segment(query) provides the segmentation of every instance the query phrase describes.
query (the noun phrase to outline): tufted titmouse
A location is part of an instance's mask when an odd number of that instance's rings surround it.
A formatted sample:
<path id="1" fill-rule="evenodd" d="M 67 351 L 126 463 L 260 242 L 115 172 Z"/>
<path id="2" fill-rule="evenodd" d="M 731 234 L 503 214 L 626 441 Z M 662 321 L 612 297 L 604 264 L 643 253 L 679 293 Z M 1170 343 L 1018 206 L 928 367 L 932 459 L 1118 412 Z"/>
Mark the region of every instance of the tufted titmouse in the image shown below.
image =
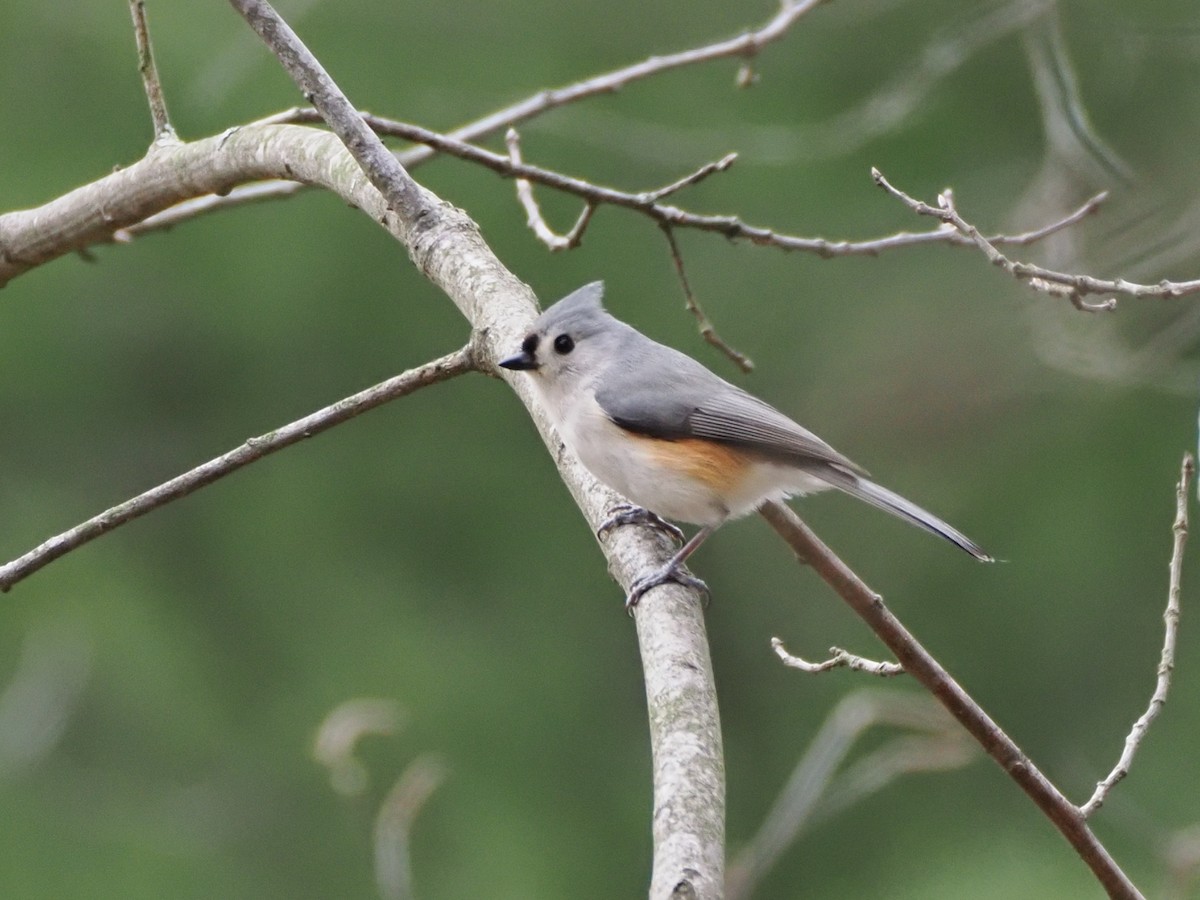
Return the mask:
<path id="1" fill-rule="evenodd" d="M 864 477 L 865 471 L 816 436 L 769 405 L 722 379 L 691 357 L 656 342 L 609 314 L 602 306 L 603 282 L 592 282 L 544 310 L 522 342 L 520 351 L 498 363 L 507 369 L 527 371 L 559 435 L 593 475 L 644 509 L 627 506 L 601 527 L 600 536 L 613 526 L 637 521 L 661 523 L 659 516 L 702 526 L 664 566 L 634 582 L 625 605 L 632 608 L 648 589 L 672 580 L 707 590 L 705 585 L 682 570 L 683 563 L 714 530 L 729 519 L 749 514 L 764 502 L 834 487 L 944 538 L 982 561 L 993 561 L 978 545 L 941 519 Z"/>

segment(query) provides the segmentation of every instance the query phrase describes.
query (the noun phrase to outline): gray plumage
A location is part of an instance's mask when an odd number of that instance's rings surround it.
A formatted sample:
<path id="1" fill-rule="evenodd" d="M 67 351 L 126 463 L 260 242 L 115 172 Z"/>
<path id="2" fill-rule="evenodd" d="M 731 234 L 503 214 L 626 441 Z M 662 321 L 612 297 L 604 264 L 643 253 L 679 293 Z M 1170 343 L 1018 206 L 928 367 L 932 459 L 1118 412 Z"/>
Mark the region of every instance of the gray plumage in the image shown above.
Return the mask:
<path id="1" fill-rule="evenodd" d="M 741 496 L 737 505 L 715 496 L 703 512 L 690 518 L 711 528 L 724 517 L 746 513 L 764 499 L 833 487 L 946 539 L 982 561 L 992 559 L 976 543 L 931 513 L 864 477 L 865 471 L 830 445 L 765 402 L 721 378 L 689 356 L 652 340 L 609 314 L 602 306 L 603 283 L 594 281 L 545 310 L 523 343 L 522 353 L 501 363 L 509 368 L 533 370 L 562 435 L 594 474 L 652 511 L 672 517 L 670 488 L 651 486 L 653 472 L 643 472 L 639 480 L 624 470 L 645 461 L 590 446 L 611 439 L 581 408 L 594 402 L 607 421 L 630 434 L 672 441 L 697 438 L 739 450 L 763 464 L 755 484 L 767 485 L 752 497 Z M 687 519 L 682 510 L 698 508 L 678 501 L 674 517 Z"/>

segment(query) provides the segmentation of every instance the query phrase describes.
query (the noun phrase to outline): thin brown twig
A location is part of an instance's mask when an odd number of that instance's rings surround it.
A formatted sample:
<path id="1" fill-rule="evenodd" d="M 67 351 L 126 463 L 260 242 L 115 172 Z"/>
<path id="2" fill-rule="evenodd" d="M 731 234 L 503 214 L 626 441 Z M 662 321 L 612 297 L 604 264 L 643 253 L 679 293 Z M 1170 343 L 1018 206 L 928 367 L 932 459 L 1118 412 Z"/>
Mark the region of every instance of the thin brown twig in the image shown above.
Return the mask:
<path id="1" fill-rule="evenodd" d="M 1102 806 L 1111 790 L 1128 775 L 1135 755 L 1153 723 L 1166 703 L 1173 672 L 1180 614 L 1182 559 L 1188 533 L 1188 506 L 1190 483 L 1195 467 L 1194 458 L 1187 452 L 1183 458 L 1179 480 L 1176 487 L 1176 514 L 1172 525 L 1173 543 L 1169 566 L 1169 584 L 1167 605 L 1163 615 L 1165 626 L 1164 640 L 1156 673 L 1156 684 L 1147 709 L 1135 723 L 1127 737 L 1119 760 L 1107 777 L 1098 783 L 1090 799 L 1080 807 L 1080 812 L 1086 819 Z"/>
<path id="2" fill-rule="evenodd" d="M 699 215 L 653 200 L 654 191 L 632 193 L 594 184 L 585 180 L 528 164 L 516 165 L 507 157 L 419 126 L 364 113 L 363 119 L 378 134 L 423 143 L 444 154 L 482 165 L 506 177 L 519 177 L 601 204 L 614 205 L 643 213 L 660 225 L 718 233 L 732 240 L 744 240 L 789 251 L 810 252 L 822 258 L 850 256 L 873 256 L 897 248 L 933 243 L 969 246 L 975 241 L 948 224 L 923 232 L 898 232 L 879 238 L 856 241 L 804 238 L 749 224 L 734 216 Z M 1097 195 L 1071 214 L 1040 229 L 1011 237 L 1002 233 L 984 238 L 993 245 L 1029 244 L 1039 232 L 1042 238 L 1077 222 L 1083 213 L 1091 213 L 1101 205 L 1104 195 Z M 295 110 L 291 122 L 296 124 L 315 123 L 320 118 L 313 110 Z"/>
<path id="3" fill-rule="evenodd" d="M 473 347 L 469 345 L 459 350 L 394 377 L 270 432 L 248 440 L 238 447 L 145 492 L 121 503 L 44 542 L 20 557 L 0 566 L 0 592 L 7 592 L 12 586 L 61 556 L 122 525 L 211 483 L 270 454 L 317 434 L 389 401 L 477 368 Z"/>
<path id="4" fill-rule="evenodd" d="M 132 17 L 139 62 L 138 66 L 150 109 L 154 131 L 154 139 L 155 143 L 176 141 L 177 137 L 169 119 L 164 95 L 155 62 L 150 38 L 145 8 L 145 0 L 128 0 Z"/>
<path id="5" fill-rule="evenodd" d="M 667 225 L 661 225 L 685 298 L 685 306 L 697 321 L 701 335 L 705 341 L 719 350 L 735 363 L 744 372 L 751 372 L 754 366 L 749 357 L 729 345 L 716 331 L 714 326 L 697 301 L 687 278 L 683 261 L 671 227 Z"/>
<path id="6" fill-rule="evenodd" d="M 685 188 L 696 185 L 716 173 L 725 171 L 738 159 L 738 154 L 734 152 L 728 154 L 720 160 L 706 164 L 690 174 L 668 185 L 644 195 L 652 202 L 656 202 Z"/>
<path id="7" fill-rule="evenodd" d="M 771 646 L 784 665 L 801 670 L 809 674 L 819 674 L 837 668 L 843 668 L 883 677 L 892 677 L 904 674 L 904 668 L 899 663 L 872 660 L 850 653 L 842 648 L 830 647 L 830 657 L 822 662 L 816 663 L 809 662 L 788 652 L 780 638 L 774 636 L 771 640 Z"/>
<path id="8" fill-rule="evenodd" d="M 890 250 L 927 244 L 971 245 L 975 242 L 948 223 L 924 232 L 902 232 L 863 241 L 833 241 L 823 238 L 803 238 L 744 223 L 739 217 L 699 215 L 649 199 L 654 192 L 630 193 L 600 186 L 570 176 L 526 164 L 516 165 L 511 159 L 416 126 L 367 115 L 364 119 L 376 132 L 425 142 L 443 152 L 487 167 L 503 176 L 523 178 L 579 197 L 591 205 L 609 204 L 641 212 L 663 227 L 692 228 L 787 251 L 808 252 L 823 258 L 850 256 L 875 256 Z M 196 216 L 226 208 L 225 200 L 236 196 L 238 203 L 260 202 L 274 198 L 274 185 L 281 185 L 291 192 L 301 189 L 295 182 L 285 181 L 223 186 L 224 198 L 207 193 L 190 198 L 180 197 L 177 189 L 171 192 L 172 201 L 140 220 L 127 220 L 114 228 L 108 215 L 63 247 L 49 246 L 43 236 L 45 217 L 41 211 L 62 205 L 63 197 L 37 208 L 0 215 L 0 286 L 15 277 L 70 250 L 81 251 L 101 242 L 124 242 L 156 230 L 168 229 Z M 1036 230 L 1012 236 L 999 234 L 984 238 L 990 245 L 1026 244 L 1069 226 L 1097 208 L 1104 196 L 1098 194 L 1069 216 Z M 315 110 L 304 109 L 272 117 L 272 121 L 311 122 L 321 119 Z M 98 190 L 109 177 L 71 192 L 71 196 Z M 403 164 L 409 157 L 401 153 L 396 158 Z M 203 141 L 181 145 L 185 150 Z M 234 131 L 248 134 L 248 126 Z"/>
<path id="9" fill-rule="evenodd" d="M 1126 900 L 1143 900 L 1140 892 L 1096 837 L 1077 807 L 1056 788 L 1002 729 L 956 681 L 887 608 L 880 597 L 806 526 L 790 508 L 772 501 L 761 506 L 759 512 L 802 560 L 824 579 L 881 640 L 910 675 L 927 689 L 1035 803 L 1086 863 L 1111 897 Z"/>
<path id="10" fill-rule="evenodd" d="M 545 244 L 550 251 L 555 252 L 572 249 L 580 244 L 585 230 L 596 207 L 592 202 L 585 203 L 580 215 L 571 230 L 565 235 L 560 235 L 553 231 L 546 222 L 534 195 L 531 182 L 527 179 L 519 177 L 515 179 L 516 196 L 527 216 L 527 224 L 537 238 Z M 514 165 L 520 166 L 524 163 L 521 154 L 519 134 L 515 128 L 509 128 L 505 137 L 510 159 Z"/>
<path id="11" fill-rule="evenodd" d="M 1102 302 L 1094 303 L 1084 300 L 1084 295 L 1117 294 L 1141 298 L 1175 298 L 1200 292 L 1200 279 L 1178 282 L 1164 280 L 1154 284 L 1140 284 L 1121 279 L 1101 279 L 1085 275 L 1060 272 L 1029 263 L 1011 260 L 997 249 L 995 241 L 985 237 L 959 214 L 949 192 L 940 193 L 937 206 L 932 206 L 911 196 L 890 184 L 877 169 L 872 169 L 872 176 L 878 185 L 919 215 L 934 217 L 953 227 L 956 232 L 980 250 L 991 263 L 1039 292 L 1067 298 L 1077 309 L 1090 312 L 1110 311 L 1116 307 L 1116 298 L 1111 296 Z"/>
<path id="12" fill-rule="evenodd" d="M 639 62 L 588 78 L 567 86 L 537 92 L 527 98 L 453 130 L 447 136 L 463 141 L 474 141 L 556 109 L 598 95 L 614 93 L 626 86 L 674 69 L 730 58 L 752 59 L 766 46 L 782 38 L 799 19 L 821 4 L 825 0 L 784 1 L 776 14 L 759 28 L 748 31 L 736 37 L 672 54 L 650 57 Z M 250 185 L 233 189 L 226 194 L 197 198 L 209 201 L 181 208 L 173 215 L 159 219 L 159 227 L 166 227 L 200 215 L 251 202 L 260 202 L 290 195 L 307 187 L 291 182 L 277 181 L 261 185 Z M 433 158 L 439 150 L 427 145 L 412 148 L 398 155 L 403 166 L 410 170 Z M 280 123 L 298 121 L 293 117 L 296 110 L 289 110 L 261 121 Z M 139 225 L 126 230 L 134 235 L 148 230 Z"/>
<path id="13" fill-rule="evenodd" d="M 1014 235 L 987 237 L 988 242 L 993 244 L 1002 243 L 1008 246 L 1024 246 L 1038 242 L 1078 223 L 1098 211 L 1100 207 L 1109 197 L 1109 193 L 1106 189 L 1088 199 L 1078 208 L 1064 217 L 1043 227 Z"/>
<path id="14" fill-rule="evenodd" d="M 732 38 L 676 53 L 652 56 L 642 61 L 559 88 L 541 91 L 525 99 L 458 128 L 449 133 L 450 137 L 463 141 L 474 141 L 552 110 L 593 96 L 615 93 L 626 86 L 674 69 L 730 58 L 751 60 L 767 45 L 781 39 L 800 18 L 822 4 L 825 0 L 782 0 L 778 12 L 758 29 L 751 30 Z M 405 164 L 410 167 L 433 156 L 437 148 L 417 148 Z"/>

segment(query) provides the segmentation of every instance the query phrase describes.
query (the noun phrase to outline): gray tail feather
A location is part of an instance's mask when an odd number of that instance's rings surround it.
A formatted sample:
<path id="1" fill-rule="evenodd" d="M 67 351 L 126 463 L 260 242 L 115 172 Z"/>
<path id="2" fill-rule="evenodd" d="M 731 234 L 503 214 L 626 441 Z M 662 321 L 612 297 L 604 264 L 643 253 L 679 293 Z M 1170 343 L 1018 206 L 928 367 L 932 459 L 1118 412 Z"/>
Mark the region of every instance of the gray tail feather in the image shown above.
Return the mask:
<path id="1" fill-rule="evenodd" d="M 846 493 L 873 505 L 951 542 L 980 561 L 993 562 L 994 558 L 985 552 L 980 546 L 953 527 L 939 518 L 897 494 L 873 482 L 855 475 L 831 468 L 819 473 L 819 477 Z"/>

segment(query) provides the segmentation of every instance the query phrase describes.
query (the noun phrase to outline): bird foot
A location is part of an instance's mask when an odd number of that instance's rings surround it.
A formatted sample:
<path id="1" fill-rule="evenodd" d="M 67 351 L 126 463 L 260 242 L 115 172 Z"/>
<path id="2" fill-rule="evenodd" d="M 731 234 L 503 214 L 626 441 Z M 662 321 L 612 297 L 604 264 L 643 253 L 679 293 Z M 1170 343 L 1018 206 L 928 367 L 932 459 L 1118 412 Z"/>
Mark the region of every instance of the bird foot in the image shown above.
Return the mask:
<path id="1" fill-rule="evenodd" d="M 694 589 L 701 593 L 706 607 L 711 598 L 711 593 L 705 582 L 685 570 L 682 565 L 670 561 L 658 569 L 637 579 L 630 588 L 625 603 L 625 608 L 628 614 L 633 615 L 633 609 L 639 602 L 644 594 L 655 587 L 672 582 Z"/>
<path id="2" fill-rule="evenodd" d="M 646 525 L 661 531 L 669 535 L 679 544 L 684 543 L 685 537 L 680 529 L 657 515 L 644 508 L 623 502 L 612 509 L 609 516 L 600 526 L 596 532 L 597 539 L 602 540 L 614 529 L 622 525 L 635 524 Z"/>

